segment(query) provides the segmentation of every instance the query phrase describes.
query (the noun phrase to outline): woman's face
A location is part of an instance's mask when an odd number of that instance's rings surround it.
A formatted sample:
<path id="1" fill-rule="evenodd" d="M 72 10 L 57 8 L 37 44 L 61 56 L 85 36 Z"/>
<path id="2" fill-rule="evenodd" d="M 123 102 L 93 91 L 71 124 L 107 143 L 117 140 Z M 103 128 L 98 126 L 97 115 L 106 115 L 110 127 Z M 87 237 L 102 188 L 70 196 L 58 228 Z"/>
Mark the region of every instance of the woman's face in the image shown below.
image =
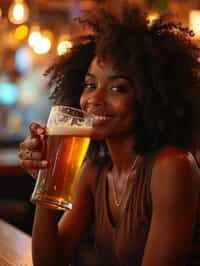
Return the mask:
<path id="1" fill-rule="evenodd" d="M 128 135 L 133 135 L 134 110 L 135 95 L 134 90 L 133 83 L 129 77 L 121 71 L 117 70 L 116 66 L 111 58 L 103 62 L 99 62 L 95 57 L 89 68 L 85 78 L 84 87 L 82 95 L 80 101 L 81 108 L 85 110 L 93 116 L 93 121 L 94 135 L 99 139 L 105 139 L 105 138 Z"/>

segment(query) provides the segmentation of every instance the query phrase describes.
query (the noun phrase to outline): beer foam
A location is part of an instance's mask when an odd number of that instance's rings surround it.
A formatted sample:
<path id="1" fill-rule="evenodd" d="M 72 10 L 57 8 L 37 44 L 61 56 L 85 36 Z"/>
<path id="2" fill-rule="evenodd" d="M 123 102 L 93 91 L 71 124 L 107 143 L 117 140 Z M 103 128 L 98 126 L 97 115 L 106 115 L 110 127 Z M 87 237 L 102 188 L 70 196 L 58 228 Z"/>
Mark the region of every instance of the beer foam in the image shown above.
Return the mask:
<path id="1" fill-rule="evenodd" d="M 55 126 L 53 127 L 48 127 L 47 130 L 47 135 L 61 135 L 82 136 L 91 136 L 92 128 L 90 127 L 86 127 L 70 126 Z"/>

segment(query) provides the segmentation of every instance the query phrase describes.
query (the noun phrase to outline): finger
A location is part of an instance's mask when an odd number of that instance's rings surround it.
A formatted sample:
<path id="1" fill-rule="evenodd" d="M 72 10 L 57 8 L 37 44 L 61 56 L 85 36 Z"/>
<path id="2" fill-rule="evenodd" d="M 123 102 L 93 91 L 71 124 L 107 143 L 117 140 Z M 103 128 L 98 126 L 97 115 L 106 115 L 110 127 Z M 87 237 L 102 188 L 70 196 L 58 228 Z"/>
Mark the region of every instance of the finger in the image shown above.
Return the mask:
<path id="1" fill-rule="evenodd" d="M 32 137 L 33 137 L 43 134 L 45 134 L 45 126 L 43 126 L 35 122 L 33 122 L 29 125 L 29 129 L 31 136 Z"/>
<path id="2" fill-rule="evenodd" d="M 36 169 L 36 170 L 43 169 L 47 168 L 48 162 L 44 160 L 43 161 L 33 160 L 20 160 L 20 163 L 21 167 L 25 169 L 26 171 Z"/>
<path id="3" fill-rule="evenodd" d="M 38 137 L 34 137 L 34 138 L 30 136 L 28 136 L 20 145 L 20 150 L 30 149 L 32 150 L 38 148 L 43 145 L 41 142 L 40 138 Z"/>
<path id="4" fill-rule="evenodd" d="M 27 150 L 20 150 L 18 154 L 18 157 L 23 160 L 41 160 L 43 156 L 42 152 L 38 151 L 31 150 L 25 149 Z"/>

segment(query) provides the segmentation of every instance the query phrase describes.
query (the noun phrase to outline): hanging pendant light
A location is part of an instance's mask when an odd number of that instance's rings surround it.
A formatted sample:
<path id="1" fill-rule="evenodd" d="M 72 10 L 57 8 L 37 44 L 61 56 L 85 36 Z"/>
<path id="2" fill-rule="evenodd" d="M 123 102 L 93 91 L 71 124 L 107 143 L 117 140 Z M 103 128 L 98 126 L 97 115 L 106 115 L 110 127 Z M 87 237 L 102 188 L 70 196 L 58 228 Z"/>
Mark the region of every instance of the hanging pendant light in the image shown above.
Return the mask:
<path id="1" fill-rule="evenodd" d="M 11 4 L 9 8 L 8 14 L 8 18 L 11 23 L 16 24 L 21 24 L 27 21 L 29 16 L 29 8 L 25 0 L 14 0 Z"/>

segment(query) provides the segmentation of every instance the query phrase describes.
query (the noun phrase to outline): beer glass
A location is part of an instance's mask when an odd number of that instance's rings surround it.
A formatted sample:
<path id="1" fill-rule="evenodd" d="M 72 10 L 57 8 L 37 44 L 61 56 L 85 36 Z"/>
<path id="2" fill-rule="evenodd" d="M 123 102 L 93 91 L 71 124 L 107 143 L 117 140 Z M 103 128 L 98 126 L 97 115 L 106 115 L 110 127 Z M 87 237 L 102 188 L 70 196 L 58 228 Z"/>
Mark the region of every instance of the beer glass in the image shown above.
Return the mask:
<path id="1" fill-rule="evenodd" d="M 78 174 L 89 145 L 92 127 L 92 118 L 86 113 L 84 111 L 66 106 L 52 106 L 47 124 L 46 154 L 46 158 L 48 161 L 48 165 L 47 169 L 41 169 L 39 172 L 34 190 L 31 197 L 31 203 L 37 204 L 52 208 L 55 208 L 61 210 L 72 208 L 72 195 Z"/>

